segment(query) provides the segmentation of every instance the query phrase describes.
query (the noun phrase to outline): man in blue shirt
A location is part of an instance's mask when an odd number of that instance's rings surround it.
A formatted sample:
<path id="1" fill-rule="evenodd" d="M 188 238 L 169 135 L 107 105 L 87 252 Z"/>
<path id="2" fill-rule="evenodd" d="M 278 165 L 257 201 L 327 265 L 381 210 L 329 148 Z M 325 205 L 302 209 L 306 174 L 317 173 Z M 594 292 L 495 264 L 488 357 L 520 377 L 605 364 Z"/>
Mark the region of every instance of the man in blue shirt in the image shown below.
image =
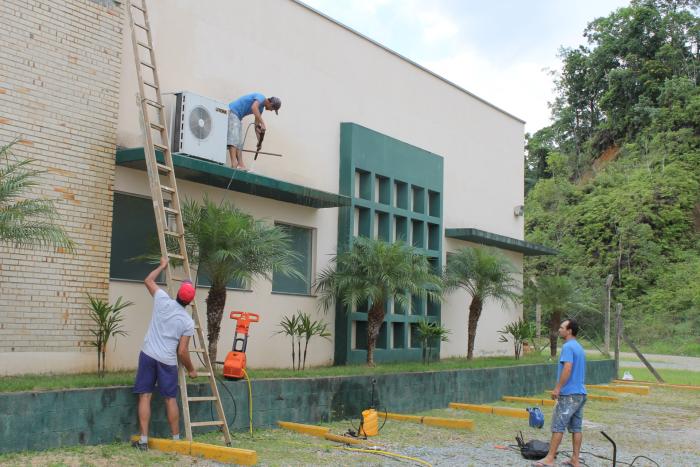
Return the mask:
<path id="1" fill-rule="evenodd" d="M 561 323 L 559 330 L 560 337 L 565 340 L 560 356 L 557 374 L 557 383 L 552 393 L 552 398 L 557 400 L 552 417 L 552 434 L 549 451 L 546 457 L 533 465 L 538 467 L 554 465 L 556 454 L 566 428 L 572 435 L 573 452 L 570 460 L 562 462 L 564 465 L 579 466 L 579 458 L 582 442 L 582 433 L 583 407 L 586 401 L 585 376 L 585 351 L 576 339 L 579 327 L 577 322 L 573 319 L 567 319 Z"/>
<path id="2" fill-rule="evenodd" d="M 251 93 L 240 97 L 229 104 L 229 117 L 228 124 L 227 145 L 229 156 L 230 167 L 248 171 L 244 163 L 242 155 L 243 144 L 242 131 L 242 119 L 250 114 L 254 115 L 255 121 L 255 130 L 259 140 L 260 134 L 266 132 L 266 126 L 262 116 L 264 110 L 274 110 L 277 115 L 281 105 L 281 100 L 276 97 L 267 98 L 263 95 L 259 93 Z"/>

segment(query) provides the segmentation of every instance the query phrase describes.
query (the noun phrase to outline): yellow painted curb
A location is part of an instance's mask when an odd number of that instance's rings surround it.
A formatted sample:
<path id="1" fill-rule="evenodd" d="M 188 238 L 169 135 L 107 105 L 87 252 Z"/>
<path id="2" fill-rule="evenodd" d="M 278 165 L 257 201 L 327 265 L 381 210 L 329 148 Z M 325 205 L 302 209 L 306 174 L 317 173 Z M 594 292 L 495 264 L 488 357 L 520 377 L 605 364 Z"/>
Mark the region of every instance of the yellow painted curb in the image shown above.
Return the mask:
<path id="1" fill-rule="evenodd" d="M 301 433 L 319 437 L 324 437 L 326 433 L 330 432 L 330 428 L 312 425 L 303 424 L 291 422 L 279 421 L 277 423 L 280 427 L 297 432 Z"/>
<path id="2" fill-rule="evenodd" d="M 386 416 L 387 419 L 402 421 L 407 421 L 445 428 L 466 429 L 472 430 L 474 427 L 474 421 L 469 419 L 455 419 L 440 417 L 422 416 L 402 414 L 392 413 L 387 413 Z"/>
<path id="3" fill-rule="evenodd" d="M 520 409 L 501 407 L 496 407 L 472 404 L 456 403 L 453 402 L 448 404 L 450 408 L 474 411 L 478 412 L 511 417 L 516 418 L 522 418 L 526 419 L 529 418 L 529 413 L 524 409 Z"/>
<path id="4" fill-rule="evenodd" d="M 662 387 L 678 389 L 700 390 L 700 386 L 690 385 L 673 384 L 665 383 L 654 382 L 644 381 L 633 381 L 617 380 L 612 381 L 616 384 L 633 385 L 637 385 L 641 384 L 646 385 L 652 385 L 658 387 Z"/>
<path id="5" fill-rule="evenodd" d="M 594 395 L 588 394 L 586 399 L 604 401 L 612 402 L 616 402 L 620 399 L 618 397 L 612 396 L 598 395 Z"/>
<path id="6" fill-rule="evenodd" d="M 507 402 L 521 402 L 538 404 L 544 406 L 554 406 L 556 401 L 549 399 L 542 399 L 526 397 L 508 396 L 503 396 L 502 399 Z"/>
<path id="7" fill-rule="evenodd" d="M 165 452 L 173 452 L 186 455 L 195 456 L 199 456 L 216 461 L 246 465 L 255 465 L 257 462 L 257 455 L 256 451 L 244 449 L 221 446 L 183 440 L 178 441 L 167 439 L 149 438 L 149 449 L 153 449 Z M 139 436 L 132 436 L 131 441 L 139 441 Z"/>
<path id="8" fill-rule="evenodd" d="M 494 413 L 493 412 L 492 407 L 488 406 L 479 405 L 473 404 L 459 403 L 451 402 L 448 406 L 449 408 L 465 410 L 490 414 Z"/>
<path id="9" fill-rule="evenodd" d="M 599 385 L 586 385 L 586 388 L 603 390 L 624 393 L 628 393 L 642 395 L 646 395 L 650 394 L 650 386 L 635 386 L 629 385 L 621 386 Z"/>

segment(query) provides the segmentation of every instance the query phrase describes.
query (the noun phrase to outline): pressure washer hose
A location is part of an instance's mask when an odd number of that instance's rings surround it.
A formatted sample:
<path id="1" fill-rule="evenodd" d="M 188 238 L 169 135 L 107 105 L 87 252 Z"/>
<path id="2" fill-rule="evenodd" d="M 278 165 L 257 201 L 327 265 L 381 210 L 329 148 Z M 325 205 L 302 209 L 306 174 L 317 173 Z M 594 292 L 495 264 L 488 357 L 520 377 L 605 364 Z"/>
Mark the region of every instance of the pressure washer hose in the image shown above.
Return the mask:
<path id="1" fill-rule="evenodd" d="M 413 461 L 426 466 L 431 467 L 433 465 L 424 460 L 417 458 L 382 450 L 374 449 L 370 449 L 352 448 L 345 446 L 339 446 L 335 449 L 340 449 L 348 451 L 360 452 L 381 455 L 403 459 Z"/>
<path id="2" fill-rule="evenodd" d="M 249 397 L 249 431 L 252 438 L 253 435 L 253 406 L 252 389 L 250 379 L 245 369 L 242 369 L 243 373 L 248 385 Z"/>

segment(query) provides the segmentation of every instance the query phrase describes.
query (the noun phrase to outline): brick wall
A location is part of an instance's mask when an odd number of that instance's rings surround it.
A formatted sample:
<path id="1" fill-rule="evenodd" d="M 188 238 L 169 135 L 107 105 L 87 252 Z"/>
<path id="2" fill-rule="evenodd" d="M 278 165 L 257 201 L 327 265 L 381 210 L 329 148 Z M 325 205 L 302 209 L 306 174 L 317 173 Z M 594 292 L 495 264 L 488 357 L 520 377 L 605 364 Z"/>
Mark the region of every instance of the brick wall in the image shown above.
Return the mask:
<path id="1" fill-rule="evenodd" d="M 1 0 L 0 5 L 0 145 L 19 138 L 14 153 L 18 157 L 35 159 L 37 167 L 46 171 L 29 196 L 55 199 L 60 223 L 77 245 L 76 254 L 69 254 L 55 249 L 41 250 L 19 250 L 3 245 L 0 249 L 0 352 L 60 352 L 83 351 L 89 338 L 86 293 L 106 298 L 109 285 L 109 264 L 112 212 L 112 194 L 124 8 L 118 2 L 81 0 Z"/>

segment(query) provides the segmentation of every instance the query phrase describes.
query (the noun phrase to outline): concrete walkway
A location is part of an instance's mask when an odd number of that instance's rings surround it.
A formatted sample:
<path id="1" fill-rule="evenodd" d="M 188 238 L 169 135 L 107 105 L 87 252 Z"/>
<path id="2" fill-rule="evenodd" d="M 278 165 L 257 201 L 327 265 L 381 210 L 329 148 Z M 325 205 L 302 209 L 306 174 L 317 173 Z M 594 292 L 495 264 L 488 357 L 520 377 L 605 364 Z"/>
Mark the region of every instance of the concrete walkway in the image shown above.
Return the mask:
<path id="1" fill-rule="evenodd" d="M 669 369 L 693 371 L 700 371 L 700 357 L 695 357 L 677 356 L 658 354 L 643 354 L 655 369 Z M 620 366 L 627 367 L 640 368 L 645 366 L 638 358 L 635 353 L 623 352 L 620 355 Z"/>

